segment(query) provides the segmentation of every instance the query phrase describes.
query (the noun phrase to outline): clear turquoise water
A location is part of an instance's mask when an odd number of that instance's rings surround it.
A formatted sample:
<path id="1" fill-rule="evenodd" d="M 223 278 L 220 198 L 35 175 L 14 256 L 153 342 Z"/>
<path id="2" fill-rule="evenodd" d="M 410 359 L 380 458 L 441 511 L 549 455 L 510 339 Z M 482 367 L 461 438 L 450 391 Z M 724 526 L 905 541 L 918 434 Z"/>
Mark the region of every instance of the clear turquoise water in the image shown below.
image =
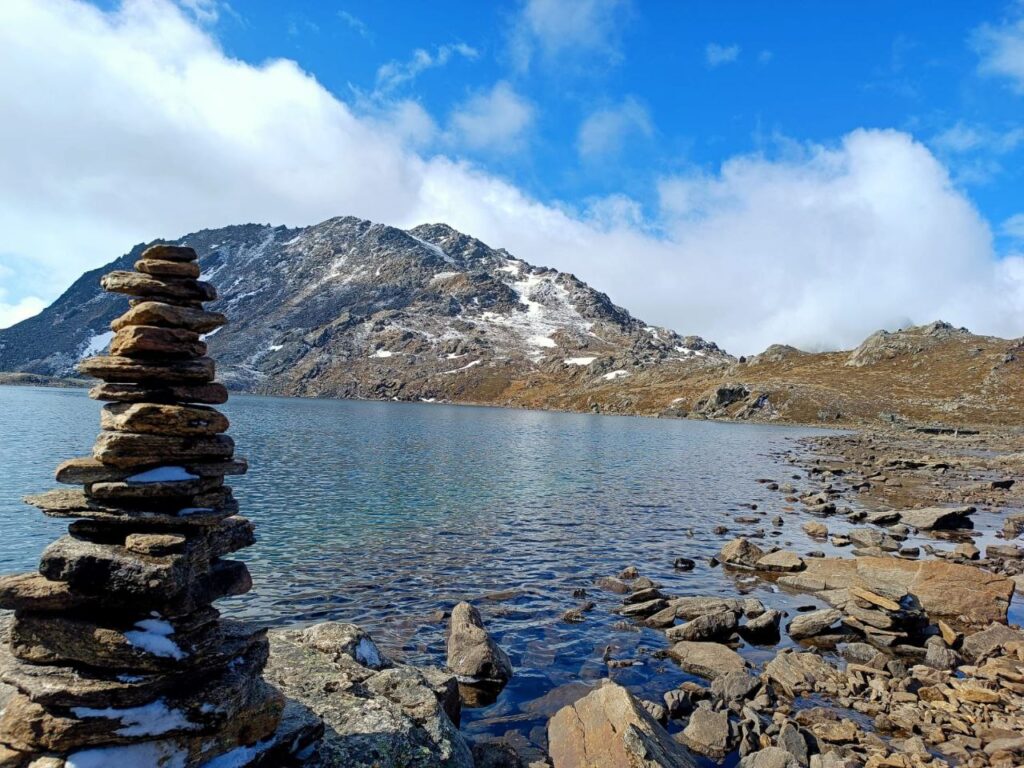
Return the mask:
<path id="1" fill-rule="evenodd" d="M 232 481 L 244 514 L 256 521 L 260 542 L 245 553 L 257 584 L 251 594 L 224 603 L 223 611 L 277 625 L 343 618 L 364 624 L 392 655 L 414 661 L 443 661 L 444 626 L 430 615 L 463 599 L 474 601 L 516 666 L 516 677 L 494 706 L 466 713 L 465 730 L 500 734 L 510 730 L 536 741 L 565 684 L 607 676 L 601 655 L 608 644 L 616 658 L 639 658 L 642 665 L 611 671 L 615 679 L 656 700 L 685 677 L 670 663 L 651 659 L 647 652 L 665 646 L 661 633 L 615 631 L 617 597 L 592 590 L 592 579 L 635 565 L 675 594 L 733 594 L 742 589 L 784 608 L 810 601 L 773 593 L 768 586 L 744 583 L 704 563 L 724 542 L 712 529 L 723 524 L 738 532 L 752 527 L 733 522 L 754 501 L 770 534 L 770 517 L 782 511 L 783 499 L 755 482 L 760 476 L 782 480 L 795 473 L 779 456 L 812 430 L 789 428 L 415 404 L 332 401 L 235 396 L 225 407 L 239 454 L 250 459 L 250 474 Z M 98 429 L 99 406 L 81 390 L 0 387 L 0 573 L 34 569 L 41 549 L 65 528 L 19 502 L 21 496 L 53 487 L 52 472 L 60 460 L 88 453 Z M 571 593 L 582 586 L 599 605 L 582 624 L 562 624 L 560 614 L 580 602 Z M 792 516 L 775 541 L 804 550 L 816 548 L 800 531 L 801 518 Z M 671 563 L 679 555 L 700 561 L 695 572 L 675 574 Z M 752 647 L 743 651 L 757 658 L 771 651 Z"/>

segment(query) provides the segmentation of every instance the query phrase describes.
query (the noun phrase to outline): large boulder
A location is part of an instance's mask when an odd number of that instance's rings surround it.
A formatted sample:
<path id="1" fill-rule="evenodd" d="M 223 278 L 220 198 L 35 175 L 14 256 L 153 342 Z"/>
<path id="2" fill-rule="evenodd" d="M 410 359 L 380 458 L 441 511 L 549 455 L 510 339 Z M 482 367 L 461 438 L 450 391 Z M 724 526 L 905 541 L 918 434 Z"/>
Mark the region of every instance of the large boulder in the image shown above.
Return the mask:
<path id="1" fill-rule="evenodd" d="M 717 612 L 705 614 L 678 626 L 672 627 L 666 630 L 666 635 L 670 641 L 690 641 L 727 640 L 737 629 L 737 615 L 731 611 L 723 610 Z"/>
<path id="2" fill-rule="evenodd" d="M 729 722 L 728 713 L 724 711 L 714 711 L 708 707 L 702 706 L 694 710 L 686 727 L 679 736 L 680 741 L 692 750 L 700 754 L 717 759 L 721 759 L 732 750 L 732 734 Z"/>
<path id="3" fill-rule="evenodd" d="M 472 752 L 456 727 L 460 706 L 456 679 L 452 674 L 430 667 L 420 668 L 389 663 L 381 654 L 379 660 L 366 653 L 370 637 L 353 625 L 329 623 L 305 630 L 275 630 L 269 633 L 272 654 L 264 676 L 291 699 L 319 716 L 327 727 L 320 748 L 320 764 L 356 768 L 473 768 Z M 370 667 L 361 660 L 376 662 Z"/>
<path id="4" fill-rule="evenodd" d="M 712 680 L 734 671 L 742 671 L 746 669 L 746 664 L 740 655 L 728 647 L 719 643 L 682 641 L 674 644 L 668 651 L 668 655 L 678 663 L 686 672 Z"/>
<path id="5" fill-rule="evenodd" d="M 793 639 L 804 639 L 823 634 L 842 618 L 842 612 L 830 608 L 797 615 L 788 626 L 788 632 Z"/>
<path id="6" fill-rule="evenodd" d="M 463 683 L 504 685 L 512 677 L 513 669 L 509 657 L 490 636 L 483 624 L 479 611 L 467 602 L 461 602 L 453 608 L 449 622 L 447 648 L 447 666 Z"/>
<path id="7" fill-rule="evenodd" d="M 718 559 L 723 563 L 736 567 L 755 568 L 758 561 L 766 554 L 761 549 L 744 537 L 739 537 L 725 544 L 718 555 Z"/>
<path id="8" fill-rule="evenodd" d="M 548 723 L 549 753 L 553 768 L 693 768 L 697 764 L 668 734 L 627 690 L 608 679 L 588 695 L 559 710 Z"/>
<path id="9" fill-rule="evenodd" d="M 971 506 L 963 506 L 959 507 L 932 507 L 899 511 L 899 521 L 906 525 L 922 530 L 967 528 L 972 527 L 967 517 L 975 512 L 975 508 Z"/>
<path id="10" fill-rule="evenodd" d="M 807 560 L 804 572 L 781 577 L 777 583 L 791 588 L 812 591 L 858 588 L 898 601 L 909 595 L 915 596 L 922 609 L 932 618 L 947 617 L 964 619 L 971 624 L 1006 623 L 1009 604 L 1015 587 L 1013 580 L 976 567 L 939 560 L 912 561 L 891 557 L 859 557 L 854 559 L 828 558 Z"/>

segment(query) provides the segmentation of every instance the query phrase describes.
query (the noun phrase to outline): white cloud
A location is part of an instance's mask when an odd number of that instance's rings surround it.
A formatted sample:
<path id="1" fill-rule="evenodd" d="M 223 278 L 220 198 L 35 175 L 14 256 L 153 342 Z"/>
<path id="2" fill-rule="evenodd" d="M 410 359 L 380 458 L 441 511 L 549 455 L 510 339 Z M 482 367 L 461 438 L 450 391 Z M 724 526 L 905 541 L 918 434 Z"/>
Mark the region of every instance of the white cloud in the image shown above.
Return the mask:
<path id="1" fill-rule="evenodd" d="M 466 146 L 475 150 L 488 150 L 502 152 L 513 151 L 521 146 L 525 134 L 534 120 L 535 110 L 532 104 L 517 93 L 507 81 L 499 81 L 488 91 L 476 94 L 455 109 L 451 115 L 449 141 L 458 146 Z"/>
<path id="2" fill-rule="evenodd" d="M 737 61 L 740 53 L 740 46 L 735 44 L 726 46 L 716 43 L 708 43 L 705 49 L 705 53 L 707 64 L 711 67 L 716 67 L 725 64 Z"/>
<path id="3" fill-rule="evenodd" d="M 1006 219 L 1002 224 L 1000 228 L 1001 233 L 1012 238 L 1024 242 L 1024 213 L 1018 213 Z"/>
<path id="4" fill-rule="evenodd" d="M 621 195 L 595 201 L 580 215 L 565 206 L 544 204 L 490 173 L 442 155 L 425 158 L 409 148 L 409 135 L 432 131 L 411 101 L 402 114 L 361 116 L 289 61 L 271 61 L 256 67 L 227 57 L 213 38 L 173 4 L 156 0 L 132 0 L 115 13 L 71 0 L 6 0 L 0 4 L 0 96 L 6 119 L 0 123 L 0 225 L 8 265 L 13 255 L 48 276 L 0 300 L 12 307 L 35 295 L 51 300 L 83 272 L 125 252 L 132 244 L 227 224 L 257 221 L 301 226 L 346 213 L 403 227 L 440 220 L 535 263 L 573 271 L 645 320 L 714 339 L 736 353 L 752 353 L 775 341 L 813 347 L 850 346 L 877 328 L 942 318 L 983 332 L 1018 335 L 1024 332 L 1024 257 L 995 260 L 989 228 L 928 149 L 901 132 L 855 131 L 833 146 L 798 146 L 779 157 L 734 157 L 716 172 L 664 178 L 661 217 L 645 221 L 637 204 Z M 450 126 L 486 146 L 521 134 L 530 124 L 517 99 L 506 84 L 480 97 L 481 106 L 507 103 L 518 130 L 496 137 L 486 117 L 502 110 L 471 109 Z"/>
<path id="5" fill-rule="evenodd" d="M 219 19 L 222 3 L 218 0 L 178 0 L 179 4 L 194 16 L 196 20 L 204 24 L 215 24 Z M 224 7 L 230 11 L 230 6 L 224 3 Z"/>
<path id="6" fill-rule="evenodd" d="M 980 25 L 971 35 L 971 42 L 980 59 L 979 70 L 982 74 L 1004 77 L 1010 80 L 1013 88 L 1019 92 L 1024 93 L 1024 14 L 1018 18 L 1009 20 L 997 25 L 991 24 Z M 1017 8 L 1024 11 L 1024 6 L 1017 4 Z"/>
<path id="7" fill-rule="evenodd" d="M 12 302 L 8 300 L 10 292 L 4 285 L 10 285 L 14 278 L 13 270 L 0 264 L 0 329 L 8 327 L 22 320 L 37 314 L 48 305 L 44 300 L 36 296 L 23 296 Z"/>
<path id="8" fill-rule="evenodd" d="M 348 11 L 342 10 L 337 13 L 339 17 L 346 25 L 360 36 L 369 40 L 372 36 L 369 28 L 363 20 Z"/>
<path id="9" fill-rule="evenodd" d="M 525 0 L 512 36 L 511 45 L 514 62 L 520 69 L 526 69 L 537 52 L 548 62 L 570 55 L 598 55 L 613 63 L 621 59 L 620 38 L 625 19 L 631 8 L 630 0 Z"/>
<path id="10" fill-rule="evenodd" d="M 478 56 L 478 51 L 472 47 L 463 43 L 453 43 L 437 47 L 433 54 L 423 49 L 416 49 L 408 61 L 391 61 L 381 66 L 377 72 L 377 89 L 382 93 L 387 93 L 413 81 L 425 70 L 445 66 L 453 57 L 457 55 L 469 60 L 475 60 Z"/>
<path id="11" fill-rule="evenodd" d="M 590 114 L 583 122 L 580 128 L 577 144 L 580 155 L 584 157 L 613 154 L 621 151 L 626 140 L 633 135 L 649 137 L 654 133 L 648 110 L 635 99 L 630 97 L 617 106 L 601 109 Z"/>
<path id="12" fill-rule="evenodd" d="M 937 149 L 954 153 L 968 153 L 976 151 L 986 151 L 998 154 L 1005 154 L 1015 150 L 1024 143 L 1024 127 L 1017 127 L 1003 131 L 996 131 L 984 126 L 966 124 L 960 121 L 935 137 L 931 142 Z"/>

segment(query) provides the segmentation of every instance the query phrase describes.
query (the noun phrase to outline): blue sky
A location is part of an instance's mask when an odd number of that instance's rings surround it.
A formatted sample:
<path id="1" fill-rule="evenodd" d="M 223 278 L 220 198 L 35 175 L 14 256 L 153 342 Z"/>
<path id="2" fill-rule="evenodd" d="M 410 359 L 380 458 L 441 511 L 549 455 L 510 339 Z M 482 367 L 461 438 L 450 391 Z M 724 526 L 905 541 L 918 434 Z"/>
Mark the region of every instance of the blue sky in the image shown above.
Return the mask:
<path id="1" fill-rule="evenodd" d="M 635 2 L 581 3 L 589 32 L 583 43 L 573 44 L 572 33 L 553 31 L 554 41 L 532 39 L 529 65 L 522 65 L 523 3 L 434 2 L 430 3 L 313 2 L 245 2 L 220 15 L 215 31 L 229 53 L 254 63 L 277 57 L 291 58 L 342 99 L 372 98 L 387 81 L 378 77 L 383 67 L 408 67 L 419 49 L 436 62 L 385 91 L 385 98 L 413 98 L 439 124 L 464 101 L 505 81 L 533 112 L 514 151 L 496 153 L 493 146 L 456 146 L 450 151 L 501 173 L 541 199 L 583 203 L 590 197 L 622 193 L 652 205 L 654 181 L 667 172 L 695 166 L 712 170 L 732 155 L 754 151 L 777 152 L 779 138 L 826 143 L 858 126 L 907 130 L 939 154 L 990 221 L 1002 223 L 1024 206 L 1024 101 L 1009 94 L 1007 79 L 979 73 L 979 30 L 1012 16 L 1015 8 L 1004 2 Z M 615 111 L 618 133 L 589 151 L 581 151 L 580 132 L 587 118 L 600 110 Z M 445 46 L 452 50 L 445 65 L 436 64 Z M 996 146 L 1001 136 L 1009 136 L 1007 147 Z"/>
<path id="2" fill-rule="evenodd" d="M 308 225 L 333 215 L 352 214 L 400 226 L 441 219 L 530 261 L 575 272 L 647 321 L 710 337 L 736 352 L 752 352 L 775 340 L 813 348 L 847 347 L 877 328 L 944 319 L 992 334 L 1024 335 L 1024 2 L 640 2 L 636 0 L 511 0 L 493 3 L 275 2 L 204 0 L 11 0 L 0 5 L 0 66 L 15 74 L 0 89 L 15 118 L 4 126 L 0 156 L 0 222 L 9 238 L 0 251 L 0 327 L 39 309 L 85 269 L 100 265 L 140 241 L 244 221 Z M 50 39 L 45 52 L 24 43 Z"/>

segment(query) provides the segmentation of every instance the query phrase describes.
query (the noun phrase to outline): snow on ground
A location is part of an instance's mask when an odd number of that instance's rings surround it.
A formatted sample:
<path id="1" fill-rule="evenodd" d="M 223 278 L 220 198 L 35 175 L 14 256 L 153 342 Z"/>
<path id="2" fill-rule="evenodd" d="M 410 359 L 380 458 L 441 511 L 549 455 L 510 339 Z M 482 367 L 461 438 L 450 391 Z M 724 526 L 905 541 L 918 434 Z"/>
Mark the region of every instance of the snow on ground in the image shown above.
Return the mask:
<path id="1" fill-rule="evenodd" d="M 557 283 L 557 272 L 530 272 L 524 263 L 510 258 L 505 265 L 497 268 L 496 272 L 509 274 L 510 278 L 505 283 L 516 292 L 520 302 L 526 307 L 526 312 L 514 311 L 506 315 L 490 311 L 482 313 L 478 319 L 465 318 L 492 331 L 500 329 L 507 330 L 512 337 L 512 346 L 520 347 L 524 345 L 535 347 L 536 351 L 528 353 L 528 357 L 538 363 L 544 355 L 541 349 L 558 347 L 557 343 L 550 337 L 558 331 L 575 330 L 581 333 L 588 333 L 593 324 L 583 318 L 572 304 L 567 290 Z"/>
<path id="2" fill-rule="evenodd" d="M 147 619 L 135 623 L 136 629 L 124 633 L 125 637 L 131 645 L 154 656 L 179 660 L 186 658 L 187 654 L 169 637 L 174 634 L 174 627 L 168 622 L 161 619 Z"/>
<path id="3" fill-rule="evenodd" d="M 631 374 L 627 371 L 623 369 L 618 369 L 605 374 L 601 377 L 605 380 L 612 381 L 622 377 L 630 376 Z"/>
<path id="4" fill-rule="evenodd" d="M 434 253 L 448 263 L 454 266 L 457 266 L 456 261 L 446 253 L 443 249 L 436 245 L 427 241 L 421 239 L 413 235 L 406 233 L 413 239 L 421 245 Z"/>
<path id="5" fill-rule="evenodd" d="M 480 364 L 483 361 L 478 359 L 469 363 L 461 368 L 442 372 L 442 375 L 452 374 L 469 369 Z"/>
<path id="6" fill-rule="evenodd" d="M 158 736 L 177 731 L 195 730 L 199 726 L 189 721 L 182 711 L 169 708 L 162 698 L 140 707 L 121 709 L 111 708 L 99 709 L 83 707 L 72 708 L 72 713 L 78 719 L 94 718 L 115 719 L 122 723 L 115 733 L 120 736 Z"/>
<path id="7" fill-rule="evenodd" d="M 163 466 L 130 476 L 126 480 L 126 482 L 140 484 L 163 482 L 174 482 L 198 480 L 199 476 L 188 473 L 184 467 L 176 466 Z"/>
<path id="8" fill-rule="evenodd" d="M 374 358 L 389 358 L 393 356 L 393 353 L 390 351 L 382 349 L 378 349 L 369 357 Z"/>
<path id="9" fill-rule="evenodd" d="M 273 344 L 268 346 L 268 349 L 270 352 L 274 352 L 278 351 L 283 348 L 284 344 Z"/>
<path id="10" fill-rule="evenodd" d="M 240 746 L 203 764 L 203 768 L 243 768 L 249 765 L 262 753 L 274 746 L 276 741 L 273 737 L 249 746 Z"/>
<path id="11" fill-rule="evenodd" d="M 430 282 L 440 281 L 458 276 L 464 273 L 457 271 L 444 271 L 436 273 L 432 276 Z"/>
<path id="12" fill-rule="evenodd" d="M 684 355 L 689 356 L 693 356 L 704 357 L 706 352 L 703 351 L 681 346 L 678 346 L 673 349 L 678 352 Z"/>
<path id="13" fill-rule="evenodd" d="M 106 332 L 95 334 L 89 338 L 79 356 L 80 359 L 96 355 L 106 350 L 114 335 L 114 331 L 106 331 Z"/>
<path id="14" fill-rule="evenodd" d="M 364 637 L 359 640 L 355 652 L 356 660 L 365 666 L 375 669 L 377 669 L 383 666 L 383 659 L 376 645 L 368 637 Z"/>
<path id="15" fill-rule="evenodd" d="M 171 740 L 143 742 L 136 744 L 87 749 L 70 754 L 64 764 L 66 768 L 110 768 L 114 766 L 160 766 L 160 768 L 185 768 L 187 761 L 187 752 Z"/>
<path id="16" fill-rule="evenodd" d="M 566 358 L 564 361 L 565 364 L 572 365 L 585 366 L 594 362 L 598 358 L 594 357 L 574 357 L 572 358 Z"/>

